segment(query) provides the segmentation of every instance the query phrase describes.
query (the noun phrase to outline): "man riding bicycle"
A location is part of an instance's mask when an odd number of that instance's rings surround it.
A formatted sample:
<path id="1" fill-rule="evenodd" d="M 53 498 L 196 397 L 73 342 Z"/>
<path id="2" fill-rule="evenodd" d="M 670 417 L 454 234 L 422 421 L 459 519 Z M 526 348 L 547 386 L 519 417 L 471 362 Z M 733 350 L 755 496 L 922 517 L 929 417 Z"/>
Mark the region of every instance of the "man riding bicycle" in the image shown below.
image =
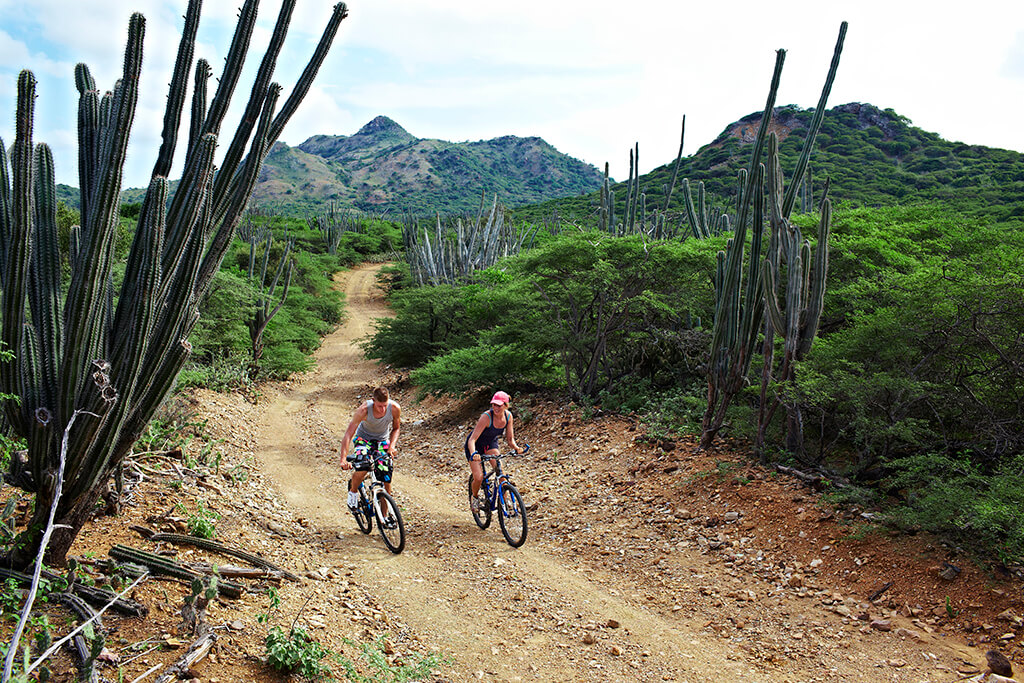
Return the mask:
<path id="1" fill-rule="evenodd" d="M 354 444 L 355 471 L 350 482 L 347 501 L 350 509 L 357 509 L 359 502 L 358 487 L 372 466 L 376 469 L 378 479 L 384 482 L 385 489 L 390 495 L 393 470 L 393 459 L 395 455 L 401 426 L 401 409 L 399 404 L 389 398 L 387 387 L 376 387 L 373 392 L 373 398 L 360 406 L 355 412 L 343 438 L 340 453 L 342 469 L 350 469 L 354 466 L 347 458 L 350 443 Z"/>

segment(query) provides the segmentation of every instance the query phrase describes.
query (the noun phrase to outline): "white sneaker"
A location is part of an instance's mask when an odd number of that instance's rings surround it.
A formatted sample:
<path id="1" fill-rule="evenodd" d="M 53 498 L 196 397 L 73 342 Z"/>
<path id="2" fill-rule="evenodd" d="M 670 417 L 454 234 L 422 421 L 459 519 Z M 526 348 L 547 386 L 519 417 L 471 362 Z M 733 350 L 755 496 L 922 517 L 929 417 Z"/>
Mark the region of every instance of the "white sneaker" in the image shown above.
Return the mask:
<path id="1" fill-rule="evenodd" d="M 359 496 L 357 492 L 348 491 L 348 497 L 347 504 L 350 509 L 357 509 L 359 504 Z"/>
<path id="2" fill-rule="evenodd" d="M 470 503 L 471 511 L 475 513 L 480 511 L 482 506 L 481 507 L 481 502 L 479 496 L 474 496 L 470 498 Z"/>

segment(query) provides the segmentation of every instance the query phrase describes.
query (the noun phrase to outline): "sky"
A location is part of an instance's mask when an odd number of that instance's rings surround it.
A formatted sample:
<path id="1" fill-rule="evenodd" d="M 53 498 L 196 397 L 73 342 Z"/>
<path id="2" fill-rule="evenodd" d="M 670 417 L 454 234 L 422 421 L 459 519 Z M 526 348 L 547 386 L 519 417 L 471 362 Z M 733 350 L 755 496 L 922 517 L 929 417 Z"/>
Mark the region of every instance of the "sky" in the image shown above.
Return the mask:
<path id="1" fill-rule="evenodd" d="M 947 140 L 1024 151 L 1024 13 L 1005 0 L 980 0 L 958 5 L 930 5 L 900 0 L 753 2 L 692 2 L 580 0 L 510 3 L 481 0 L 354 0 L 312 90 L 279 139 L 294 147 L 315 134 L 351 135 L 377 115 L 389 116 L 416 137 L 462 142 L 512 135 L 541 137 L 561 152 L 610 171 L 613 179 L 627 179 L 630 150 L 638 143 L 640 173 L 672 161 L 678 151 L 681 121 L 686 116 L 685 156 L 713 140 L 729 123 L 764 108 L 777 48 L 787 50 L 777 105 L 816 106 L 842 20 L 850 22 L 842 58 L 828 106 L 860 101 L 891 109 Z M 157 154 L 166 94 L 188 0 L 0 0 L 0 110 L 0 136 L 8 146 L 13 142 L 17 76 L 24 68 L 38 78 L 34 140 L 48 143 L 54 152 L 58 182 L 77 186 L 77 96 L 73 76 L 75 63 L 87 63 L 101 89 L 110 90 L 120 74 L 129 17 L 135 10 L 147 17 L 141 92 L 125 169 L 125 187 L 145 187 Z M 315 46 L 335 2 L 326 0 L 299 0 L 275 78 L 284 88 L 282 103 Z M 207 58 L 218 76 L 242 0 L 206 0 L 195 56 Z M 279 3 L 263 0 L 246 72 L 224 130 L 232 132 L 275 21 Z M 179 146 L 172 177 L 179 173 L 184 150 Z"/>

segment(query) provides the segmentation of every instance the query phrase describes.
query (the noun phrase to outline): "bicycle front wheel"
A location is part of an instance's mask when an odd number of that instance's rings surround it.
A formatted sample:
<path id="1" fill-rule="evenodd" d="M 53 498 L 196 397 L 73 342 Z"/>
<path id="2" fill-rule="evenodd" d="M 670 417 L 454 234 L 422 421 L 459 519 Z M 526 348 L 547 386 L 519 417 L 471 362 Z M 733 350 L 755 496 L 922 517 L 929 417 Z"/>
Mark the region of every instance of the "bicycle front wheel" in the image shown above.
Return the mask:
<path id="1" fill-rule="evenodd" d="M 498 510 L 500 526 L 503 534 L 510 546 L 518 548 L 525 542 L 527 535 L 527 525 L 526 512 L 520 495 L 516 488 L 511 483 L 505 483 L 500 486 Z"/>
<path id="2" fill-rule="evenodd" d="M 385 491 L 381 490 L 376 493 L 376 499 L 374 507 L 379 531 L 385 544 L 391 552 L 397 554 L 403 551 L 405 543 L 405 534 L 404 525 L 400 511 L 393 497 Z"/>
<path id="3" fill-rule="evenodd" d="M 475 522 L 480 529 L 487 529 L 491 521 L 491 516 L 490 503 L 486 494 L 485 488 L 482 484 L 479 491 L 481 509 L 477 510 L 473 510 L 473 503 L 472 486 L 473 478 L 471 474 L 468 483 L 468 491 L 470 510 Z"/>

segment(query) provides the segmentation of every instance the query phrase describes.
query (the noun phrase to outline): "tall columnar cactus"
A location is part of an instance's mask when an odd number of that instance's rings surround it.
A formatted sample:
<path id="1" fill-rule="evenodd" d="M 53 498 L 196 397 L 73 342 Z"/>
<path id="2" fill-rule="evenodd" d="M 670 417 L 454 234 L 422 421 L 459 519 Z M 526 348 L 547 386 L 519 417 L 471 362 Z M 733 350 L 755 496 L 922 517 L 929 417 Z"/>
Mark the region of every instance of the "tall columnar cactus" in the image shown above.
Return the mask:
<path id="1" fill-rule="evenodd" d="M 826 195 L 823 199 L 818 227 L 817 244 L 813 256 L 809 242 L 803 239 L 799 228 L 782 215 L 782 173 L 778 159 L 778 144 L 773 132 L 769 142 L 769 185 L 771 240 L 772 245 L 765 258 L 762 273 L 768 315 L 763 353 L 765 366 L 762 381 L 756 450 L 764 457 L 763 443 L 766 429 L 782 400 L 776 396 L 769 404 L 767 396 L 771 383 L 792 384 L 796 377 L 795 363 L 803 359 L 811 347 L 817 331 L 823 308 L 828 264 L 828 241 L 831 225 L 831 203 Z M 785 405 L 787 416 L 786 449 L 800 456 L 803 452 L 803 420 L 799 401 L 787 401 Z M 783 341 L 783 354 L 778 370 L 774 371 L 774 338 L 777 334 Z M 785 288 L 780 297 L 779 283 L 784 274 Z"/>
<path id="2" fill-rule="evenodd" d="M 16 565 L 32 561 L 51 503 L 56 502 L 58 527 L 48 549 L 49 562 L 59 563 L 119 464 L 168 393 L 191 348 L 186 340 L 198 317 L 198 305 L 211 284 L 255 184 L 263 160 L 310 87 L 347 11 L 343 2 L 336 5 L 318 46 L 283 107 L 275 113 L 281 87 L 270 81 L 296 1 L 284 0 L 268 48 L 259 67 L 241 120 L 225 149 L 220 168 L 214 168 L 214 154 L 255 26 L 257 1 L 245 0 L 213 100 L 206 100 L 210 69 L 204 59 L 197 62 L 183 173 L 173 199 L 168 205 L 168 184 L 192 63 L 201 2 L 190 0 L 167 100 L 162 139 L 119 290 L 115 292 L 113 247 L 125 155 L 137 101 L 145 20 L 139 13 L 131 16 L 123 73 L 111 92 L 101 95 L 86 65 L 77 65 L 81 225 L 72 231 L 69 257 L 71 280 L 62 302 L 61 263 L 57 247 L 53 164 L 48 147 L 32 143 L 35 79 L 27 70 L 19 76 L 16 137 L 9 159 L 0 143 L 0 235 L 3 239 L 2 288 L 2 342 L 18 356 L 15 361 L 0 362 L 0 391 L 15 394 L 21 401 L 3 404 L 8 422 L 28 443 L 27 453 L 13 462 L 10 478 L 36 496 L 34 516 L 9 560 Z M 83 411 L 68 432 L 66 476 L 61 496 L 55 501 L 55 480 L 61 440 L 74 412 Z"/>
<path id="3" fill-rule="evenodd" d="M 732 400 L 748 383 L 749 367 L 757 346 L 765 304 L 765 288 L 761 273 L 760 253 L 764 218 L 765 172 L 761 162 L 786 52 L 779 50 L 777 56 L 771 87 L 754 144 L 750 167 L 741 178 L 741 190 L 738 200 L 734 234 L 725 251 L 719 253 L 715 279 L 716 305 L 708 374 L 708 402 L 702 425 L 701 447 L 709 447 L 724 423 L 726 412 Z M 830 67 L 793 176 L 798 179 L 803 178 L 837 70 L 848 23 L 842 22 Z M 788 221 L 801 183 L 793 183 L 782 193 L 780 175 L 776 175 L 777 183 L 769 180 L 769 191 L 773 210 L 777 200 L 779 217 Z M 747 226 L 752 212 L 751 248 L 748 260 L 746 285 L 741 282 Z M 771 252 L 777 238 L 773 231 Z M 769 172 L 774 174 L 774 167 L 770 163 Z"/>
<path id="4" fill-rule="evenodd" d="M 272 250 L 273 240 L 271 236 L 265 236 L 259 240 L 264 246 L 263 255 L 258 273 L 255 266 L 256 242 L 250 242 L 249 280 L 256 287 L 258 292 L 252 316 L 247 324 L 250 332 L 252 356 L 250 376 L 255 378 L 264 349 L 263 336 L 268 324 L 279 311 L 286 299 L 293 273 L 294 260 L 287 258 L 294 247 L 294 239 L 286 239 L 284 249 L 272 278 L 268 282 L 267 275 L 270 254 Z M 283 275 L 284 279 L 280 297 L 274 306 L 275 293 Z"/>

